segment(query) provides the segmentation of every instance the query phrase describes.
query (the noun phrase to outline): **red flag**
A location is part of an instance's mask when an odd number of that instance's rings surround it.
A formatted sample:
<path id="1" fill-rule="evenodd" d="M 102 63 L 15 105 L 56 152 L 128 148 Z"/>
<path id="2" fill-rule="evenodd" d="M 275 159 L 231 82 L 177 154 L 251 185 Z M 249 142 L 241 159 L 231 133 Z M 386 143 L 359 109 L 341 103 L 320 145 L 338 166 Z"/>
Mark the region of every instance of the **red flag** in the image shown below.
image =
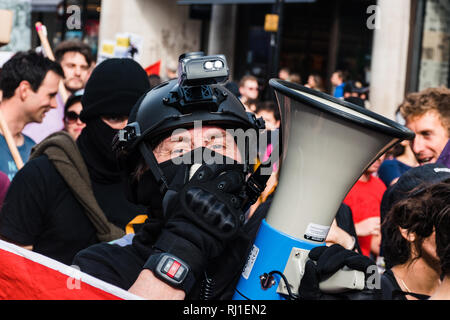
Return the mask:
<path id="1" fill-rule="evenodd" d="M 111 300 L 140 299 L 140 298 L 122 289 L 105 282 L 80 271 L 73 266 L 69 266 L 52 259 L 4 241 L 0 241 L 0 299 L 19 300 Z"/>
<path id="2" fill-rule="evenodd" d="M 145 70 L 146 71 L 148 76 L 153 75 L 160 75 L 160 68 L 161 60 L 158 60 L 157 62 L 147 67 Z"/>

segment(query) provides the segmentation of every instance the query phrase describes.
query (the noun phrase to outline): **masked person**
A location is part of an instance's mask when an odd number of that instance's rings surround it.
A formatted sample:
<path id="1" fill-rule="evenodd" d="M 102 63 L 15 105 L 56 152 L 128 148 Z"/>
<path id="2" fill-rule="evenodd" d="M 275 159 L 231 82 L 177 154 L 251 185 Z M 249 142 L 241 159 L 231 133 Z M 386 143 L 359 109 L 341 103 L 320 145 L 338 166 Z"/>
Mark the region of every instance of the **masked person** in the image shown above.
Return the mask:
<path id="1" fill-rule="evenodd" d="M 67 132 L 61 131 L 51 135 L 34 148 L 30 160 L 12 181 L 0 215 L 0 236 L 4 239 L 67 264 L 71 263 L 77 252 L 100 241 L 110 241 L 123 236 L 126 225 L 145 209 L 129 202 L 124 193 L 117 161 L 111 149 L 112 140 L 117 131 L 125 126 L 131 109 L 136 102 L 150 87 L 146 73 L 140 65 L 131 59 L 110 59 L 98 65 L 94 70 L 86 86 L 82 100 L 83 110 L 80 116 L 86 125 L 76 142 Z"/>
<path id="2" fill-rule="evenodd" d="M 121 131 L 115 145 L 127 180 L 129 198 L 137 203 L 148 206 L 149 217 L 132 238 L 126 237 L 112 243 L 95 245 L 80 252 L 72 262 L 83 271 L 147 299 L 231 299 L 248 253 L 262 218 L 255 215 L 248 219 L 244 218 L 251 199 L 256 199 L 259 193 L 252 194 L 247 187 L 249 162 L 238 139 L 230 133 L 230 129 L 255 130 L 262 128 L 263 121 L 246 112 L 242 103 L 221 84 L 202 85 L 202 93 L 192 100 L 182 92 L 195 93 L 196 87 L 184 87 L 174 79 L 153 89 L 142 98 L 132 110 L 127 127 Z"/>

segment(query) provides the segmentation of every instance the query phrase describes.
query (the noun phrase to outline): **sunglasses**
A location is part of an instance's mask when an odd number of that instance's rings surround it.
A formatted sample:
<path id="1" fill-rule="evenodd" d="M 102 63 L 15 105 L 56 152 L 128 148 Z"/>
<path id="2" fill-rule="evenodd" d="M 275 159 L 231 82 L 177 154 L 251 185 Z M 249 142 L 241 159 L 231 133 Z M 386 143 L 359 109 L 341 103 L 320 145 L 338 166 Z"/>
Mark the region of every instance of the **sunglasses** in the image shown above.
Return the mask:
<path id="1" fill-rule="evenodd" d="M 73 111 L 70 111 L 66 113 L 65 119 L 66 123 L 72 124 L 76 122 L 77 122 L 80 117 L 80 115 Z"/>

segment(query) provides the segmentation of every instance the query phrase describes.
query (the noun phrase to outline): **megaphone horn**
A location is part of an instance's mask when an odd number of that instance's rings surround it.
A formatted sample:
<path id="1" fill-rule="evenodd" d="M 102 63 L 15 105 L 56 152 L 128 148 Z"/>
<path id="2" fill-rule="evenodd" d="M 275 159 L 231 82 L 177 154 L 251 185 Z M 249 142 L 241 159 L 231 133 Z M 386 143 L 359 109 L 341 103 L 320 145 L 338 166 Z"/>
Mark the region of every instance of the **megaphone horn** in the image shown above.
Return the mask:
<path id="1" fill-rule="evenodd" d="M 375 160 L 392 147 L 403 140 L 414 138 L 414 133 L 405 127 L 374 112 L 314 90 L 286 81 L 271 79 L 268 84 L 274 89 L 281 117 L 282 154 L 280 160 L 281 166 L 278 186 L 266 218 L 262 223 L 235 292 L 234 299 L 278 300 L 285 299 L 290 290 L 281 285 L 262 288 L 261 281 L 263 275 L 275 270 L 284 275 L 292 286 L 291 290 L 297 290 L 302 275 L 300 270 L 306 261 L 309 250 L 317 246 L 324 245 L 327 234 L 338 209 L 346 195 L 362 174 Z"/>

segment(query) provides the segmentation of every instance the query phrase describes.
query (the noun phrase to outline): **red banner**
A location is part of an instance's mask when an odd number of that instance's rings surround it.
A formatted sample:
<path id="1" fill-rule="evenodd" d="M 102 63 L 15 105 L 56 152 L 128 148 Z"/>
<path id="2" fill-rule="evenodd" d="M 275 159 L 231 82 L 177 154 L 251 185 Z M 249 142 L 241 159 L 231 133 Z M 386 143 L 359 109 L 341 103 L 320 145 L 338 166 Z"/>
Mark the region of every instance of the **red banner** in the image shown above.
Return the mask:
<path id="1" fill-rule="evenodd" d="M 7 300 L 126 300 L 140 299 L 140 298 L 122 289 L 100 280 L 80 271 L 74 266 L 68 266 L 57 261 L 36 253 L 0 240 L 0 299 Z"/>

